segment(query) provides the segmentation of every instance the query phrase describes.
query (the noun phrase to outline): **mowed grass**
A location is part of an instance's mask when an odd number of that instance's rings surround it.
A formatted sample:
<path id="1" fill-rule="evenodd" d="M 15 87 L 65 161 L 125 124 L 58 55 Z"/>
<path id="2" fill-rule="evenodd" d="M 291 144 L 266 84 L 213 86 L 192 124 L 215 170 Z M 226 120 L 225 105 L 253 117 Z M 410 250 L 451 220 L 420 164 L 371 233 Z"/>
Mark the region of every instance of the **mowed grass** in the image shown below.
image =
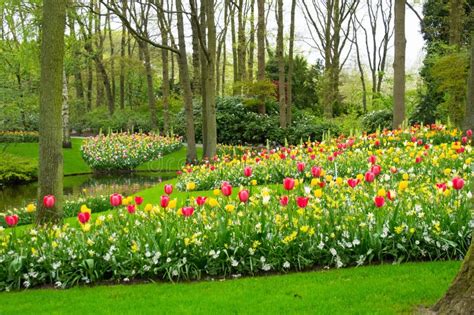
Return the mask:
<path id="1" fill-rule="evenodd" d="M 83 139 L 77 138 L 72 138 L 72 149 L 63 149 L 64 159 L 64 175 L 69 175 L 85 173 L 91 173 L 92 171 L 84 161 L 81 155 L 80 149 Z M 181 149 L 154 161 L 145 163 L 138 167 L 138 170 L 156 171 L 179 170 L 182 168 L 186 160 L 186 147 L 182 147 Z M 10 143 L 6 144 L 0 144 L 0 151 L 6 150 L 5 152 L 20 156 L 38 160 L 39 152 L 39 147 L 38 143 Z M 202 148 L 197 148 L 198 156 L 202 155 Z"/>
<path id="2" fill-rule="evenodd" d="M 66 290 L 46 289 L 33 289 L 20 292 L 0 293 L 0 314 L 391 314 L 410 313 L 419 307 L 432 305 L 442 296 L 458 271 L 460 261 L 411 263 L 397 265 L 383 265 L 323 271 L 266 276 L 222 281 L 204 281 L 188 283 L 160 283 L 83 287 L 78 287 Z"/>

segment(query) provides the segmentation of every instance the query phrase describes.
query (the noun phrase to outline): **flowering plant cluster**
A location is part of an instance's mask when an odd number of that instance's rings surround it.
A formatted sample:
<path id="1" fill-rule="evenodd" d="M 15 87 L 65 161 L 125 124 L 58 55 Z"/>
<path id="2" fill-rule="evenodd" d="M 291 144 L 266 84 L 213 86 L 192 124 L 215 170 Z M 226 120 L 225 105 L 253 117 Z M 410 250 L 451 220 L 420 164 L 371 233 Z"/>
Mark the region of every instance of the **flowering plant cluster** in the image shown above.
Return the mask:
<path id="1" fill-rule="evenodd" d="M 164 155 L 179 149 L 182 145 L 182 141 L 180 137 L 167 137 L 154 134 L 118 133 L 112 133 L 107 135 L 100 135 L 86 139 L 81 148 L 82 157 L 91 168 L 97 171 L 124 170 L 131 170 L 145 162 L 154 160 Z"/>
<path id="2" fill-rule="evenodd" d="M 159 278 L 172 280 L 238 276 L 274 271 L 284 272 L 315 267 L 336 267 L 361 265 L 373 262 L 454 259 L 462 258 L 468 249 L 472 230 L 471 193 L 469 189 L 472 182 L 470 137 L 466 142 L 450 142 L 437 145 L 412 142 L 381 141 L 381 146 L 374 146 L 373 139 L 362 145 L 355 141 L 350 148 L 337 155 L 332 163 L 319 166 L 316 159 L 300 160 L 311 147 L 315 153 L 317 146 L 292 148 L 297 151 L 295 159 L 280 159 L 284 173 L 281 182 L 267 186 L 237 185 L 223 180 L 212 193 L 189 192 L 186 198 L 177 199 L 172 192 L 177 188 L 166 184 L 157 204 L 152 204 L 140 197 L 126 198 L 114 193 L 108 198 L 112 211 L 92 217 L 93 208 L 84 204 L 77 215 L 77 223 L 49 228 L 39 227 L 17 232 L 18 215 L 12 214 L 4 218 L 9 228 L 0 228 L 0 290 L 46 284 L 62 287 L 105 280 L 126 281 L 137 278 Z M 260 163 L 239 165 L 243 177 L 251 179 Z M 196 190 L 196 182 L 186 182 L 186 190 Z M 52 196 L 45 196 L 45 205 L 53 202 Z"/>
<path id="3" fill-rule="evenodd" d="M 0 131 L 0 143 L 8 143 L 29 142 L 38 142 L 39 140 L 39 135 L 37 131 Z"/>
<path id="4" fill-rule="evenodd" d="M 395 174 L 391 177 L 400 178 L 403 171 L 426 176 L 425 171 L 438 172 L 447 168 L 462 168 L 458 171 L 463 172 L 462 166 L 467 159 L 470 165 L 471 157 L 471 130 L 464 134 L 456 129 L 448 129 L 440 124 L 429 126 L 419 126 L 391 131 L 386 130 L 379 134 L 363 135 L 359 137 L 342 137 L 321 142 L 307 142 L 298 146 L 282 147 L 274 149 L 266 148 L 259 150 L 246 149 L 238 146 L 233 152 L 230 148 L 224 148 L 227 154 L 217 156 L 205 164 L 185 167 L 178 178 L 177 188 L 181 190 L 186 190 L 187 183 L 193 182 L 196 190 L 206 190 L 218 187 L 222 181 L 227 181 L 234 185 L 257 185 L 279 183 L 287 176 L 306 179 L 315 178 L 324 179 L 327 175 L 332 179 L 344 180 L 366 172 L 373 166 L 381 169 L 383 175 Z M 251 169 L 251 176 L 246 176 L 242 170 L 247 167 Z M 374 161 L 368 161 L 369 157 L 373 157 Z"/>

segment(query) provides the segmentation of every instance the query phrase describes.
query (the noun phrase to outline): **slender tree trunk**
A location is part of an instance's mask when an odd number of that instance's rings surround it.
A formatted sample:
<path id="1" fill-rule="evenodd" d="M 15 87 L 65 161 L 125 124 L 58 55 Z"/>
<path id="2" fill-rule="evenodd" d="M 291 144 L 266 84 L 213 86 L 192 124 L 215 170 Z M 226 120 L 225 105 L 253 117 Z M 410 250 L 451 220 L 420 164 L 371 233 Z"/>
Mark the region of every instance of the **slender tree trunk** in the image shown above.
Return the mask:
<path id="1" fill-rule="evenodd" d="M 246 45 L 245 28 L 245 24 L 243 15 L 244 7 L 244 0 L 239 0 L 238 19 L 238 70 L 239 74 L 238 75 L 241 83 L 246 81 Z"/>
<path id="2" fill-rule="evenodd" d="M 405 52 L 406 48 L 405 29 L 405 0 L 395 0 L 395 41 L 394 45 L 395 47 L 394 62 L 393 66 L 394 70 L 394 76 L 393 97 L 394 101 L 393 116 L 393 128 L 396 129 L 402 124 L 405 117 Z"/>
<path id="3" fill-rule="evenodd" d="M 93 69 L 92 62 L 93 61 L 89 60 L 86 62 L 88 63 L 87 72 L 87 84 L 86 101 L 86 105 L 87 111 L 90 111 L 92 108 L 92 99 L 93 79 Z"/>
<path id="4" fill-rule="evenodd" d="M 168 49 L 161 49 L 162 57 L 162 90 L 163 96 L 162 100 L 163 106 L 163 112 L 164 130 L 165 134 L 169 134 L 169 97 L 170 93 L 169 74 Z M 164 45 L 168 45 L 168 35 L 163 26 L 161 31 L 162 43 Z"/>
<path id="5" fill-rule="evenodd" d="M 104 82 L 103 73 L 101 70 L 101 64 L 103 67 L 103 54 L 102 56 L 103 48 L 103 43 L 101 31 L 101 16 L 96 14 L 94 19 L 95 27 L 95 38 L 96 50 L 95 52 L 91 51 L 94 55 L 94 59 L 96 62 L 96 107 L 100 107 L 103 103 L 104 94 L 104 90 L 103 86 Z M 94 0 L 95 11 L 100 12 L 100 0 Z"/>
<path id="6" fill-rule="evenodd" d="M 107 18 L 108 22 L 109 34 L 110 55 L 110 73 L 111 87 L 112 97 L 115 103 L 116 88 L 115 73 L 115 60 L 114 62 L 115 47 L 113 39 L 111 23 L 111 18 L 109 14 Z"/>
<path id="7" fill-rule="evenodd" d="M 119 83 L 120 87 L 120 108 L 123 109 L 125 108 L 125 61 L 126 39 L 126 35 L 127 31 L 126 27 L 123 23 L 122 26 L 121 40 L 120 53 L 120 79 Z M 126 17 L 127 11 L 127 0 L 122 0 L 122 15 Z"/>
<path id="8" fill-rule="evenodd" d="M 285 81 L 285 66 L 283 50 L 283 0 L 277 0 L 276 13 L 278 29 L 277 34 L 277 40 L 276 57 L 278 61 L 279 77 L 278 87 L 279 93 L 279 101 L 280 123 L 280 128 L 287 128 L 286 113 L 286 104 Z"/>
<path id="9" fill-rule="evenodd" d="M 62 103 L 62 120 L 63 132 L 62 147 L 65 148 L 71 148 L 72 146 L 71 138 L 70 134 L 69 115 L 69 99 L 68 90 L 67 79 L 65 71 L 63 71 L 63 83 L 62 98 L 63 96 Z"/>
<path id="10" fill-rule="evenodd" d="M 235 4 L 232 9 L 230 14 L 232 15 L 230 16 L 231 22 L 231 29 L 232 49 L 233 71 L 233 94 L 234 96 L 240 94 L 239 90 L 241 90 L 239 87 L 241 79 L 239 76 L 239 69 L 237 47 L 238 45 L 236 37 L 235 22 Z"/>
<path id="11" fill-rule="evenodd" d="M 466 103 L 466 111 L 464 123 L 464 128 L 474 130 L 474 31 L 471 31 L 470 58 L 470 65 L 468 83 Z"/>
<path id="12" fill-rule="evenodd" d="M 62 126 L 61 112 L 62 108 L 63 70 L 64 48 L 64 37 L 66 13 L 66 0 L 43 0 L 43 7 L 41 49 L 40 107 L 39 130 L 39 168 L 38 211 L 36 220 L 38 224 L 51 223 L 59 223 L 62 218 L 63 180 Z M 43 204 L 43 198 L 47 195 L 54 195 L 57 200 L 53 208 L 46 208 Z"/>
<path id="13" fill-rule="evenodd" d="M 81 54 L 74 44 L 73 55 L 75 59 L 74 64 L 74 86 L 76 94 L 76 99 L 83 102 L 85 101 L 84 97 L 84 93 L 82 75 L 80 66 L 77 65 L 81 60 Z M 75 22 L 73 17 L 70 13 L 68 16 L 69 24 L 69 29 L 70 35 L 73 39 L 74 42 L 76 42 L 77 38 L 76 39 Z M 72 8 L 69 9 L 72 10 Z"/>
<path id="14" fill-rule="evenodd" d="M 217 147 L 217 137 L 216 114 L 216 103 L 215 99 L 216 93 L 215 89 L 216 89 L 215 65 L 216 61 L 216 28 L 215 21 L 214 4 L 213 0 L 205 0 L 206 4 L 207 39 L 207 45 L 209 58 L 208 63 L 208 72 L 206 90 L 206 102 L 207 138 L 207 146 L 204 155 L 212 159 L 216 155 Z"/>
<path id="15" fill-rule="evenodd" d="M 255 39 L 255 20 L 254 16 L 255 10 L 255 0 L 250 0 L 251 2 L 250 24 L 249 44 L 248 63 L 248 79 L 251 83 L 254 79 L 254 61 Z"/>
<path id="16" fill-rule="evenodd" d="M 359 71 L 362 88 L 362 98 L 363 112 L 366 113 L 367 111 L 367 89 L 365 79 L 364 71 L 362 63 L 360 56 L 360 50 L 356 33 L 356 29 L 354 27 L 354 42 L 356 50 L 356 58 Z"/>
<path id="17" fill-rule="evenodd" d="M 228 16 L 228 5 L 226 2 L 224 9 L 224 25 L 221 35 L 220 33 L 220 37 L 217 50 L 216 71 L 216 96 L 219 96 L 220 93 L 223 97 L 223 93 L 221 93 L 221 74 L 220 67 L 222 58 L 222 54 L 224 59 L 222 63 L 222 71 L 225 71 L 225 56 L 226 58 L 225 51 L 225 45 L 227 32 Z"/>
<path id="18" fill-rule="evenodd" d="M 258 62 L 257 69 L 257 80 L 261 81 L 265 80 L 265 0 L 257 0 L 258 12 L 257 40 L 257 64 Z M 260 114 L 265 114 L 266 110 L 263 100 L 258 106 L 258 110 Z"/>
<path id="19" fill-rule="evenodd" d="M 183 9 L 181 0 L 176 0 L 177 14 L 178 37 L 179 45 L 179 74 L 181 83 L 183 90 L 183 94 L 185 110 L 186 124 L 186 130 L 187 152 L 186 156 L 187 162 L 191 163 L 197 161 L 195 138 L 193 111 L 193 105 L 191 85 L 189 74 L 185 41 L 183 17 L 182 9 Z"/>
<path id="20" fill-rule="evenodd" d="M 294 44 L 295 22 L 295 16 L 296 0 L 292 0 L 291 8 L 290 37 L 289 41 L 288 70 L 287 96 L 286 113 L 286 121 L 288 126 L 291 125 L 292 119 L 292 85 L 293 79 L 294 63 L 293 59 L 294 49 Z"/>
<path id="21" fill-rule="evenodd" d="M 198 28 L 196 23 L 191 23 L 192 31 L 192 56 L 193 72 L 192 87 L 194 95 L 201 95 L 201 79 L 202 81 L 201 74 L 200 54 L 199 39 Z M 190 0 L 188 1 L 193 2 L 192 7 L 197 8 L 196 0 Z M 194 13 L 197 14 L 197 12 Z"/>
<path id="22" fill-rule="evenodd" d="M 141 49 L 143 56 L 146 76 L 147 84 L 147 88 L 148 104 L 150 112 L 151 126 L 153 130 L 157 130 L 157 115 L 156 102 L 154 93 L 153 78 L 150 55 L 148 44 L 140 40 L 139 41 L 139 48 Z"/>

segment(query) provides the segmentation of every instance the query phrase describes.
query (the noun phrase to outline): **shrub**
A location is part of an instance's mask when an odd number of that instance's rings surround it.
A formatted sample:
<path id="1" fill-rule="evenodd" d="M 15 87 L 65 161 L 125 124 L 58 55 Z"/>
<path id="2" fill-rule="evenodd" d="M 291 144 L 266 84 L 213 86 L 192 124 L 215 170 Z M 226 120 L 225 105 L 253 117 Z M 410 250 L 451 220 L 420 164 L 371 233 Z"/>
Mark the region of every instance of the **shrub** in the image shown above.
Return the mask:
<path id="1" fill-rule="evenodd" d="M 379 110 L 370 112 L 365 115 L 362 119 L 362 124 L 365 132 L 371 133 L 375 132 L 378 128 L 381 129 L 387 129 L 391 128 L 393 117 L 392 110 L 384 110 Z"/>
<path id="2" fill-rule="evenodd" d="M 38 142 L 39 138 L 38 132 L 34 131 L 0 131 L 0 143 L 8 143 L 29 142 Z"/>
<path id="3" fill-rule="evenodd" d="M 96 171 L 133 170 L 139 165 L 145 162 L 154 160 L 162 156 L 178 149 L 182 146 L 181 138 L 177 137 L 165 137 L 154 134 L 150 134 L 114 133 L 106 135 L 102 134 L 85 140 L 81 148 L 82 157 L 89 166 Z"/>
<path id="4" fill-rule="evenodd" d="M 0 184 L 11 184 L 16 183 L 27 182 L 32 181 L 37 179 L 37 162 L 34 160 L 5 153 L 0 153 L 0 159 L 3 163 L 0 163 Z"/>

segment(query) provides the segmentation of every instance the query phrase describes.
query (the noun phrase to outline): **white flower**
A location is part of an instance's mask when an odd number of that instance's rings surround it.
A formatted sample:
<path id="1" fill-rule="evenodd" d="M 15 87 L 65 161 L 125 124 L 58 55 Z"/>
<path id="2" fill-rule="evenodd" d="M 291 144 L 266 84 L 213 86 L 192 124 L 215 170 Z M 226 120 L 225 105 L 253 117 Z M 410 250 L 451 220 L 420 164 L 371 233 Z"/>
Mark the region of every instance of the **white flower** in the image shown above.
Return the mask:
<path id="1" fill-rule="evenodd" d="M 173 270 L 172 272 L 172 276 L 178 276 L 178 274 L 179 274 L 177 270 Z"/>
<path id="2" fill-rule="evenodd" d="M 307 186 L 305 186 L 304 189 L 306 195 L 309 195 L 311 192 L 311 187 Z"/>
<path id="3" fill-rule="evenodd" d="M 360 244 L 360 241 L 358 239 L 354 239 L 352 243 L 355 247 L 356 246 Z"/>
<path id="4" fill-rule="evenodd" d="M 62 287 L 62 283 L 60 281 L 56 281 L 58 282 L 55 282 L 55 287 L 58 288 Z"/>
<path id="5" fill-rule="evenodd" d="M 231 259 L 231 263 L 232 267 L 237 267 L 239 263 L 239 262 L 232 257 Z"/>
<path id="6" fill-rule="evenodd" d="M 325 244 L 321 241 L 318 245 L 318 247 L 320 250 L 324 248 Z"/>
<path id="7" fill-rule="evenodd" d="M 166 260 L 167 263 L 170 263 L 172 260 L 169 256 Z"/>
<path id="8" fill-rule="evenodd" d="M 269 271 L 271 269 L 271 265 L 267 264 L 265 264 L 262 266 L 262 270 L 267 271 Z"/>
<path id="9" fill-rule="evenodd" d="M 61 262 L 56 262 L 52 264 L 52 266 L 53 270 L 57 270 L 61 265 Z"/>
<path id="10" fill-rule="evenodd" d="M 30 287 L 30 282 L 28 281 L 24 281 L 23 284 L 24 287 L 26 288 Z"/>
<path id="11" fill-rule="evenodd" d="M 285 261 L 283 265 L 283 268 L 287 268 L 286 269 L 290 268 L 290 263 L 287 261 Z"/>
<path id="12" fill-rule="evenodd" d="M 332 255 L 335 256 L 337 255 L 337 253 L 336 249 L 332 248 L 329 249 L 331 250 L 329 250 Z"/>
<path id="13" fill-rule="evenodd" d="M 265 263 L 266 262 L 266 258 L 263 256 L 262 255 L 260 259 L 261 263 Z"/>

